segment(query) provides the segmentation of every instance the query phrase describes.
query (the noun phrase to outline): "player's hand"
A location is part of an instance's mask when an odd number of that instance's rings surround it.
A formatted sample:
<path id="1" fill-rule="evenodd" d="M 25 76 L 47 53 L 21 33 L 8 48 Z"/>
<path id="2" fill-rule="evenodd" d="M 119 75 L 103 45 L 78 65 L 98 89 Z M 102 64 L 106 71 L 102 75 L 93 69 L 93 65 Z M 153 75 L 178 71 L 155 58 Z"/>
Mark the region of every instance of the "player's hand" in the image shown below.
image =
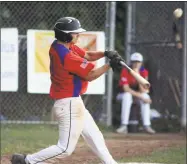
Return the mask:
<path id="1" fill-rule="evenodd" d="M 117 51 L 105 51 L 104 53 L 104 57 L 105 56 L 110 59 L 112 60 L 113 59 L 119 56 L 120 56 Z"/>
<path id="2" fill-rule="evenodd" d="M 122 58 L 119 56 L 115 57 L 114 58 L 110 60 L 110 66 L 111 66 L 113 71 L 115 72 L 116 71 L 121 71 L 122 67 L 120 63 L 121 60 L 122 62 Z"/>
<path id="3" fill-rule="evenodd" d="M 141 98 L 144 103 L 146 103 L 151 104 L 152 102 L 152 100 L 148 98 Z"/>
<path id="4" fill-rule="evenodd" d="M 182 43 L 181 44 L 180 42 L 176 44 L 176 46 L 178 49 L 182 49 L 183 48 Z"/>

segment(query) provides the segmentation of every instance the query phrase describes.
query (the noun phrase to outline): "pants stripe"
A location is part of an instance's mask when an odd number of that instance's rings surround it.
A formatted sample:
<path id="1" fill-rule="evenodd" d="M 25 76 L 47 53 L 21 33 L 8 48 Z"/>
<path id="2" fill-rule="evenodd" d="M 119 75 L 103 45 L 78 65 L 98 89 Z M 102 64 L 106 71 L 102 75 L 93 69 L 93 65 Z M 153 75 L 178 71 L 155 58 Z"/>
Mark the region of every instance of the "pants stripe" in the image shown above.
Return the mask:
<path id="1" fill-rule="evenodd" d="M 54 158 L 66 152 L 67 148 L 68 149 L 70 137 L 71 129 L 71 99 L 70 102 L 70 122 L 69 133 L 67 145 L 65 150 L 59 154 L 56 155 L 48 158 L 41 161 L 39 161 L 33 164 L 37 164 L 37 163 L 45 161 L 49 159 Z"/>

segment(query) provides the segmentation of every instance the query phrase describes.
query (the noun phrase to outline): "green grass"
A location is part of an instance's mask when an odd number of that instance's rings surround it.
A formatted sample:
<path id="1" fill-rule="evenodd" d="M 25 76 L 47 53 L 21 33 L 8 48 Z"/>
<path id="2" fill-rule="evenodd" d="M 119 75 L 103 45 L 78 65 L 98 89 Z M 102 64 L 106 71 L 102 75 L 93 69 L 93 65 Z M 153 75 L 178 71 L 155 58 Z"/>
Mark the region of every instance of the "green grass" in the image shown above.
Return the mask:
<path id="1" fill-rule="evenodd" d="M 56 144 L 57 143 L 58 135 L 58 131 L 57 126 L 49 125 L 50 126 L 41 125 L 35 126 L 37 125 L 2 125 L 1 128 L 1 154 L 9 154 L 15 152 L 15 151 L 29 153 L 27 152 L 32 152 L 37 150 L 40 148 L 42 148 L 52 144 Z"/>
<path id="2" fill-rule="evenodd" d="M 52 144 L 56 144 L 58 140 L 58 126 L 56 125 L 1 125 L 1 154 L 10 154 L 16 152 L 14 151 L 27 153 L 32 152 L 34 152 L 39 149 L 44 148 Z M 111 128 L 107 128 L 102 125 L 99 125 L 100 129 L 104 132 L 108 132 L 112 130 Z"/>
<path id="3" fill-rule="evenodd" d="M 35 152 L 40 149 L 48 146 L 54 144 L 56 144 L 58 139 L 58 126 L 56 125 L 1 125 L 1 155 L 10 154 L 14 153 L 15 151 L 17 152 L 21 152 L 28 153 Z M 184 164 L 186 159 L 185 154 L 186 154 L 186 150 L 185 145 L 184 147 L 172 148 L 169 149 L 164 151 L 156 151 L 151 154 L 152 155 L 147 156 L 143 155 L 138 157 L 128 157 L 121 160 L 120 162 L 152 162 L 172 164 Z M 105 133 L 112 131 L 112 128 L 105 128 L 104 126 L 100 125 L 100 129 Z"/>
<path id="4" fill-rule="evenodd" d="M 119 162 L 145 162 L 156 163 L 173 164 L 186 164 L 186 147 L 184 146 L 185 147 L 171 148 L 167 150 L 161 151 L 156 151 L 147 156 L 131 157 L 125 158 L 127 159 L 123 159 Z"/>

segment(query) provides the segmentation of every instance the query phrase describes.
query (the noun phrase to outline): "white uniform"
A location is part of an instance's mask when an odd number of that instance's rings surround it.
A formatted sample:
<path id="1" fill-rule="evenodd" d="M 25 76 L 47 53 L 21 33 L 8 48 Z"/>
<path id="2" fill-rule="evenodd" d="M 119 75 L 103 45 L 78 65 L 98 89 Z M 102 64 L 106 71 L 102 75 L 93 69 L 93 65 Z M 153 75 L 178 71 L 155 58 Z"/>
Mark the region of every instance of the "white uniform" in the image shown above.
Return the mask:
<path id="1" fill-rule="evenodd" d="M 28 162 L 31 164 L 50 164 L 54 163 L 56 164 L 61 162 L 63 163 L 62 159 L 72 154 L 75 149 L 77 143 L 80 136 L 81 135 L 93 151 L 101 160 L 103 164 L 117 164 L 110 154 L 107 148 L 102 134 L 97 126 L 88 110 L 85 107 L 81 98 L 82 97 L 74 97 L 70 98 L 66 98 L 62 99 L 56 101 L 54 105 L 53 110 L 55 116 L 58 120 L 59 126 L 59 139 L 57 145 L 54 145 L 33 154 L 27 155 L 26 160 Z"/>
<path id="2" fill-rule="evenodd" d="M 122 101 L 121 116 L 121 124 L 126 125 L 130 124 L 129 123 L 130 110 L 133 102 L 133 97 L 130 93 L 126 92 L 128 93 L 122 93 L 117 96 L 117 100 Z M 150 118 L 151 120 L 150 113 L 150 104 L 146 103 L 144 103 L 141 99 L 140 101 L 141 114 L 143 123 L 144 126 L 149 126 L 151 125 Z M 151 97 L 146 93 L 142 93 L 142 96 L 145 98 L 149 99 Z"/>
<path id="3" fill-rule="evenodd" d="M 133 97 L 131 93 L 123 91 L 123 87 L 126 85 L 130 85 L 129 86 L 134 88 L 135 90 L 138 89 L 138 84 L 134 77 L 125 69 L 123 69 L 121 73 L 119 84 L 121 89 L 121 93 L 119 95 L 118 93 L 117 100 L 118 100 L 122 101 L 121 114 L 121 127 L 117 129 L 117 132 L 122 133 L 127 133 L 127 126 L 129 123 L 130 110 L 133 102 Z M 150 133 L 156 133 L 150 127 L 151 123 L 150 118 L 151 120 L 150 111 L 150 104 L 148 103 L 146 103 L 141 100 L 140 100 L 141 114 L 144 127 L 146 127 L 146 131 Z M 131 55 L 131 61 L 137 61 L 142 62 L 143 60 L 143 58 L 141 54 L 139 53 L 135 53 Z M 145 78 L 149 77 L 148 76 L 148 72 L 143 66 L 139 71 L 140 75 Z M 142 97 L 143 97 L 146 99 L 150 99 L 150 96 L 146 93 L 142 93 Z"/>

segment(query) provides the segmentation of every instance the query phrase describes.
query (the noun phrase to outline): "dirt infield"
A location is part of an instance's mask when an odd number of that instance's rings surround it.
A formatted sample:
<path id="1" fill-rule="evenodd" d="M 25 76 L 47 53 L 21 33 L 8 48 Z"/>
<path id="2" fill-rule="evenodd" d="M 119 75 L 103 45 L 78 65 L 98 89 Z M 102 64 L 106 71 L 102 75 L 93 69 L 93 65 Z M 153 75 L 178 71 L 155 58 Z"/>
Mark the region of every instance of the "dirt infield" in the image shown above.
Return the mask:
<path id="1" fill-rule="evenodd" d="M 180 134 L 158 134 L 154 135 L 140 134 L 130 134 L 126 136 L 112 133 L 108 134 L 105 134 L 106 143 L 111 153 L 116 160 L 118 160 L 122 158 L 143 155 L 147 155 L 156 150 L 164 150 L 170 147 L 176 147 L 187 144 L 186 143 L 185 136 Z M 71 156 L 63 160 L 62 163 L 67 164 L 88 164 L 99 163 L 99 162 L 98 158 L 94 155 L 88 146 L 80 139 L 75 151 Z M 1 164 L 10 164 L 10 155 L 6 155 L 1 157 Z"/>

